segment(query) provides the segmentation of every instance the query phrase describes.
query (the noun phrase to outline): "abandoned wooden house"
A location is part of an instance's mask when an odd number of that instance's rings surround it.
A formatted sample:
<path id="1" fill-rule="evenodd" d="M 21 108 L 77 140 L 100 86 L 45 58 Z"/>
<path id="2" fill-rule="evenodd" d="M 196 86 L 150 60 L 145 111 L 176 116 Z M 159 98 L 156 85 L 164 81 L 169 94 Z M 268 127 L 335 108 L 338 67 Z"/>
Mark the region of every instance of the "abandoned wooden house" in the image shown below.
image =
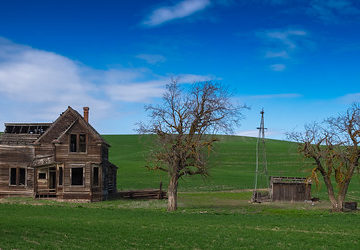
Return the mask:
<path id="1" fill-rule="evenodd" d="M 92 201 L 106 200 L 111 194 L 116 192 L 116 181 L 117 167 L 108 161 L 108 150 L 110 146 L 88 122 L 89 108 L 84 106 L 84 117 L 69 106 L 54 123 L 5 123 L 5 131 L 0 137 L 0 197 L 19 196 L 28 196 L 36 198 L 49 197 L 55 197 L 59 199 L 82 199 Z"/>
<path id="2" fill-rule="evenodd" d="M 307 178 L 293 177 L 273 177 L 273 175 L 270 179 L 270 196 L 273 201 L 300 201 L 311 200 L 311 183 L 307 182 Z"/>

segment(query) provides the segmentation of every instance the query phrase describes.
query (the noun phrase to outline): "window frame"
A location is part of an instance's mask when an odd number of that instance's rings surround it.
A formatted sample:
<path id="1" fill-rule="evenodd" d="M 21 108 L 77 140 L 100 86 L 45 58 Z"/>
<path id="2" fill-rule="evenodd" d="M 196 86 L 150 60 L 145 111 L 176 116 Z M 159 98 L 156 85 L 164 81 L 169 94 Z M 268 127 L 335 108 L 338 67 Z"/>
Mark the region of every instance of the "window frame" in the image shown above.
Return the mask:
<path id="1" fill-rule="evenodd" d="M 92 185 L 93 187 L 97 187 L 101 186 L 100 183 L 101 178 L 100 171 L 100 166 L 95 165 L 97 166 L 92 166 Z M 94 177 L 94 173 L 95 173 L 94 169 L 97 168 L 97 184 L 94 183 L 95 178 Z"/>
<path id="2" fill-rule="evenodd" d="M 37 180 L 41 180 L 42 181 L 46 180 L 47 182 L 49 174 L 48 173 L 48 169 L 46 168 L 39 168 L 37 171 Z M 40 174 L 45 174 L 45 178 L 40 178 Z"/>
<path id="3" fill-rule="evenodd" d="M 18 168 L 18 185 L 21 186 L 25 186 L 26 184 L 26 170 L 27 169 L 23 168 Z M 24 177 L 23 175 L 24 179 L 22 180 L 24 181 L 23 185 L 21 182 L 20 184 L 21 178 L 21 170 L 23 169 L 24 173 Z"/>
<path id="4" fill-rule="evenodd" d="M 70 186 L 73 187 L 84 187 L 85 185 L 85 170 L 86 172 L 85 167 L 87 167 L 83 164 L 73 164 L 71 165 L 70 166 Z M 81 168 L 83 169 L 82 174 L 83 174 L 82 181 L 82 185 L 73 185 L 72 179 L 73 175 L 72 170 L 73 169 L 75 168 Z"/>
<path id="5" fill-rule="evenodd" d="M 62 165 L 58 167 L 58 181 L 57 179 L 58 183 L 57 181 L 58 186 L 62 187 L 64 184 L 64 168 Z M 60 177 L 61 179 L 61 185 L 60 182 Z M 61 168 L 61 172 L 60 170 Z"/>
<path id="6" fill-rule="evenodd" d="M 27 185 L 27 168 L 23 167 L 10 167 L 9 170 L 9 186 L 15 187 L 19 186 L 20 187 L 26 187 Z M 24 169 L 24 184 L 20 184 L 20 169 Z M 15 169 L 15 184 L 11 184 L 12 174 L 12 169 Z"/>
<path id="7" fill-rule="evenodd" d="M 9 169 L 9 186 L 17 186 L 17 167 L 12 167 L 10 168 Z M 12 169 L 15 169 L 15 184 L 12 184 Z"/>
<path id="8" fill-rule="evenodd" d="M 70 133 L 69 136 L 69 153 L 74 154 L 87 154 L 88 144 L 88 134 L 84 133 Z M 85 137 L 85 151 L 80 151 L 80 136 L 81 136 L 84 135 Z M 72 136 L 76 136 L 76 143 L 75 147 L 76 151 L 71 151 L 72 147 L 70 146 L 72 145 L 71 140 Z"/>

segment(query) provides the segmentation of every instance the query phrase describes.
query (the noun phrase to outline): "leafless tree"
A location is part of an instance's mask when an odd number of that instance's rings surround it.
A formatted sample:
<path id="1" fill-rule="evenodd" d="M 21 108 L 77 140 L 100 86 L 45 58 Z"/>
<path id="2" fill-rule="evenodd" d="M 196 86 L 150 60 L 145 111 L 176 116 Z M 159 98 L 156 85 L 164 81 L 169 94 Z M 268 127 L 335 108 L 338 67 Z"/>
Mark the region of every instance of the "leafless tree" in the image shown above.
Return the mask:
<path id="1" fill-rule="evenodd" d="M 312 170 L 311 178 L 318 184 L 318 173 L 320 173 L 326 186 L 330 202 L 334 211 L 342 211 L 344 202 L 350 182 L 354 174 L 355 170 L 359 167 L 360 151 L 359 145 L 360 141 L 360 108 L 359 104 L 354 104 L 343 114 L 329 118 L 321 124 L 314 123 L 314 124 L 305 126 L 305 133 L 290 133 L 288 138 L 299 142 L 299 151 L 307 158 L 313 159 L 315 166 Z M 338 191 L 336 195 L 336 190 L 333 181 L 335 181 Z"/>
<path id="2" fill-rule="evenodd" d="M 168 195 L 168 211 L 173 211 L 177 209 L 177 192 L 179 179 L 185 176 L 199 175 L 208 176 L 208 171 L 207 160 L 215 142 L 218 140 L 215 134 L 222 133 L 232 133 L 235 126 L 239 125 L 239 122 L 242 118 L 242 110 L 248 107 L 233 104 L 229 92 L 219 84 L 212 81 L 193 83 L 189 89 L 182 88 L 174 79 L 166 86 L 166 90 L 160 105 L 148 105 L 145 108 L 149 115 L 151 121 L 146 124 L 140 122 L 138 132 L 142 134 L 157 134 L 156 146 L 151 150 L 150 155 L 153 161 L 148 168 L 155 170 L 161 170 L 167 172 L 169 176 Z"/>

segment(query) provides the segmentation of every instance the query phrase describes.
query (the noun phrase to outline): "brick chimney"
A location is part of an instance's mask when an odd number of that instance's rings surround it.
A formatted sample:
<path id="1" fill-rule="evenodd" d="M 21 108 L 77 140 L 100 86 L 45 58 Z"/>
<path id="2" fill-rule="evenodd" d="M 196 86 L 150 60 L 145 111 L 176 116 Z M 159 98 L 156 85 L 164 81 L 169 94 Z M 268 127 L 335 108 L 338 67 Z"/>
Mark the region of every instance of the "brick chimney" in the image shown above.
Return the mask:
<path id="1" fill-rule="evenodd" d="M 89 120 L 89 107 L 83 107 L 84 116 L 83 114 L 84 119 L 88 124 Z"/>

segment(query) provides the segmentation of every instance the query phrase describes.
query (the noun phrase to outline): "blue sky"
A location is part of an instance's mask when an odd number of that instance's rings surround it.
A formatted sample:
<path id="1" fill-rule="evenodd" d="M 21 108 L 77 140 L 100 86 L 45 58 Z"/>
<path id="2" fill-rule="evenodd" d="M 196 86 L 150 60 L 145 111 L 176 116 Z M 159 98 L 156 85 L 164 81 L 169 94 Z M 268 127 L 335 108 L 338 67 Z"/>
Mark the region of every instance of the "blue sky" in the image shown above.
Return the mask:
<path id="1" fill-rule="evenodd" d="M 90 106 L 90 121 L 99 132 L 106 134 L 125 134 L 134 133 L 135 123 L 146 119 L 143 105 L 158 102 L 163 93 L 164 87 L 171 77 L 178 77 L 180 83 L 184 84 L 195 81 L 216 80 L 228 85 L 234 94 L 234 101 L 245 103 L 251 107 L 236 134 L 257 136 L 256 128 L 260 121 L 259 110 L 265 108 L 265 121 L 268 132 L 267 137 L 284 139 L 284 132 L 301 129 L 306 122 L 318 121 L 343 111 L 353 102 L 360 100 L 360 2 L 356 0 L 261 0 L 243 1 L 221 0 L 101 1 L 39 1 L 2 0 L 0 4 L 0 122 L 43 122 L 52 121 L 70 105 L 81 112 L 83 106 Z"/>

